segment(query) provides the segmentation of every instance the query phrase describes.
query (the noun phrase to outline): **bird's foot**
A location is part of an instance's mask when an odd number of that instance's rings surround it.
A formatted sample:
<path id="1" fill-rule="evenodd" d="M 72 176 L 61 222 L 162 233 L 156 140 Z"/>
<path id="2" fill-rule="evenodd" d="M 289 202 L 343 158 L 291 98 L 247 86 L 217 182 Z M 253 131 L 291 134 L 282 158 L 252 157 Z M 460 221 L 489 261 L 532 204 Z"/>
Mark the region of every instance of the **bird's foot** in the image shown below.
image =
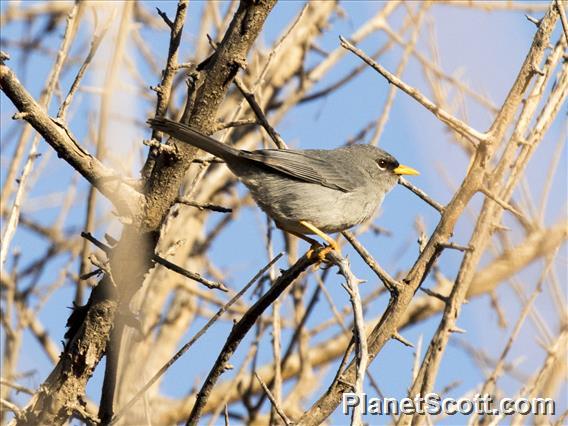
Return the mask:
<path id="1" fill-rule="evenodd" d="M 326 263 L 330 263 L 326 256 L 331 252 L 334 251 L 340 256 L 342 255 L 340 248 L 336 241 L 331 240 L 333 241 L 328 245 L 323 246 L 318 243 L 312 244 L 306 255 L 310 260 L 316 260 L 318 264 L 323 262 Z"/>
<path id="2" fill-rule="evenodd" d="M 309 222 L 305 221 L 299 221 L 299 223 L 308 229 L 315 234 L 321 237 L 328 245 L 326 246 L 322 246 L 316 241 L 303 235 L 297 234 L 303 239 L 307 241 L 311 244 L 311 247 L 307 254 L 309 259 L 312 259 L 313 256 L 317 256 L 318 264 L 322 262 L 331 263 L 325 258 L 331 251 L 335 251 L 340 257 L 342 256 L 339 244 L 335 240 L 325 233 Z"/>

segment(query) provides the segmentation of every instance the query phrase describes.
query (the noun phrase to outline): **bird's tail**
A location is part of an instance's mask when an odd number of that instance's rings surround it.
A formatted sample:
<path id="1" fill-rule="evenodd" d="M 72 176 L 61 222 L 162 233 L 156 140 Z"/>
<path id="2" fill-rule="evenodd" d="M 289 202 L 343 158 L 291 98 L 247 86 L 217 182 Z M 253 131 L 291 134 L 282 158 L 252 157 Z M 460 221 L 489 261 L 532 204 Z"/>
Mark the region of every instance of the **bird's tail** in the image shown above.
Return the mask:
<path id="1" fill-rule="evenodd" d="M 148 119 L 147 123 L 153 128 L 169 135 L 180 141 L 184 142 L 201 149 L 226 161 L 239 155 L 238 150 L 214 139 L 195 130 L 184 124 L 161 117 Z"/>

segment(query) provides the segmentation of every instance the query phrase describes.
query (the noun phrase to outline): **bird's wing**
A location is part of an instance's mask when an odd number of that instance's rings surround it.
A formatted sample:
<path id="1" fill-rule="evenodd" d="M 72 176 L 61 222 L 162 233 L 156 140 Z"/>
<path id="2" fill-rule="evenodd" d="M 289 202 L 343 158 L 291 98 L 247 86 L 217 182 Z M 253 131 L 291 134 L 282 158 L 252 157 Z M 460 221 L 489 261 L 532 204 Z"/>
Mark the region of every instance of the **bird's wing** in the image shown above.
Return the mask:
<path id="1" fill-rule="evenodd" d="M 246 151 L 241 151 L 241 156 L 248 159 L 259 162 L 268 167 L 299 180 L 324 186 L 329 188 L 346 192 L 352 192 L 358 185 L 354 177 L 350 175 L 349 171 L 342 168 L 333 161 L 333 155 L 331 151 L 311 150 L 300 151 L 292 150 L 286 150 L 268 149 L 266 150 L 257 150 L 252 152 Z"/>

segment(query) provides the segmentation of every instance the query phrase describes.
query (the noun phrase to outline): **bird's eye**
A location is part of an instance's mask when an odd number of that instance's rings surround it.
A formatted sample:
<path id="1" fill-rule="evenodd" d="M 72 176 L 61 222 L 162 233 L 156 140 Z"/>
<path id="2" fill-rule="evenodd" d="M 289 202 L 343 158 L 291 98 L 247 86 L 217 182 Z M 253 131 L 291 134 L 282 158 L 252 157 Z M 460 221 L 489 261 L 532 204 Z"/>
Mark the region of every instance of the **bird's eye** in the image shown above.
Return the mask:
<path id="1" fill-rule="evenodd" d="M 379 159 L 378 164 L 379 169 L 383 170 L 386 169 L 387 163 L 385 160 L 380 160 Z"/>

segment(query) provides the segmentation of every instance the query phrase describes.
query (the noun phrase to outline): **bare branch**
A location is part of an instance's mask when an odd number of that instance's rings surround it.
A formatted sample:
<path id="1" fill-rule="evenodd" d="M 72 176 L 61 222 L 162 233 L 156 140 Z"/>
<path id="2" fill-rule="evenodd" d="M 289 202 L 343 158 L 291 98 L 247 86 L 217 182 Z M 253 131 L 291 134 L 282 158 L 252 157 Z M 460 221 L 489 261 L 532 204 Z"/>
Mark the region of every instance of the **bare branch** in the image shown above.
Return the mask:
<path id="1" fill-rule="evenodd" d="M 247 290 L 258 280 L 265 274 L 267 270 L 279 260 L 282 255 L 282 252 L 275 257 L 264 267 L 234 296 L 224 305 L 209 320 L 174 356 L 137 392 L 135 396 L 116 413 L 112 420 L 111 424 L 116 423 L 123 414 L 160 378 L 181 356 L 188 351 L 191 347 L 228 309 L 238 301 Z"/>
<path id="2" fill-rule="evenodd" d="M 264 391 L 268 397 L 273 406 L 280 417 L 284 422 L 287 425 L 291 425 L 293 424 L 288 418 L 281 407 L 279 405 L 274 398 L 267 386 L 258 374 L 255 371 L 255 376 L 261 385 Z"/>
<path id="3" fill-rule="evenodd" d="M 365 262 L 372 269 L 388 290 L 392 293 L 396 293 L 401 290 L 402 285 L 388 274 L 373 258 L 365 248 L 350 231 L 343 231 L 342 234 L 355 249 Z"/>
<path id="4" fill-rule="evenodd" d="M 349 295 L 353 311 L 354 321 L 354 338 L 357 344 L 357 369 L 354 387 L 354 391 L 362 400 L 364 393 L 364 380 L 368 362 L 368 349 L 362 305 L 358 287 L 361 281 L 354 276 L 350 269 L 349 263 L 346 258 L 335 256 L 335 252 L 332 252 L 332 261 L 339 267 L 339 271 L 346 281 L 344 287 Z M 359 405 L 353 409 L 351 421 L 352 425 L 359 426 L 363 425 L 362 417 L 363 411 L 363 406 Z"/>
<path id="5" fill-rule="evenodd" d="M 346 49 L 351 51 L 382 75 L 390 82 L 412 97 L 435 115 L 440 120 L 454 130 L 460 133 L 465 137 L 473 139 L 477 141 L 486 141 L 487 135 L 472 128 L 462 121 L 456 118 L 435 104 L 422 94 L 415 88 L 405 83 L 373 60 L 360 49 L 356 47 L 348 41 L 342 36 L 340 36 L 341 45 Z"/>
<path id="6" fill-rule="evenodd" d="M 222 283 L 209 280 L 194 272 L 189 271 L 171 262 L 156 254 L 152 254 L 152 260 L 161 265 L 183 276 L 191 279 L 202 284 L 211 289 L 217 289 L 226 292 L 228 291 L 227 287 Z M 82 232 L 81 236 L 94 244 L 106 253 L 110 255 L 112 251 L 112 248 L 105 245 L 92 236 L 90 233 Z"/>
<path id="7" fill-rule="evenodd" d="M 81 146 L 70 132 L 65 125 L 49 117 L 44 110 L 29 94 L 8 66 L 0 63 L 0 88 L 21 112 L 26 113 L 25 120 L 35 128 L 49 145 L 57 152 L 58 156 L 67 162 L 114 204 L 120 214 L 128 218 L 134 218 L 142 199 L 142 195 L 123 182 L 119 175 L 101 163 Z"/>
<path id="8" fill-rule="evenodd" d="M 315 256 L 308 257 L 304 255 L 290 268 L 282 272 L 280 276 L 273 284 L 267 292 L 250 308 L 237 324 L 235 324 L 214 365 L 210 371 L 202 386 L 187 422 L 188 425 L 197 424 L 210 393 L 219 376 L 225 371 L 228 361 L 246 334 L 269 305 L 310 266 L 314 264 L 317 260 Z"/>
<path id="9" fill-rule="evenodd" d="M 563 6 L 561 0 L 555 0 L 555 2 L 560 18 L 567 45 L 568 43 L 568 20 Z"/>
<path id="10" fill-rule="evenodd" d="M 249 104 L 261 126 L 265 129 L 275 144 L 279 149 L 286 149 L 287 145 L 276 130 L 270 125 L 265 115 L 260 106 L 256 100 L 254 93 L 253 93 L 247 89 L 242 81 L 238 76 L 234 80 L 235 84 L 245 98 Z"/>
<path id="11" fill-rule="evenodd" d="M 233 209 L 217 205 L 210 203 L 199 203 L 195 201 L 182 198 L 178 198 L 175 202 L 189 206 L 198 208 L 200 210 L 209 210 L 222 213 L 232 213 Z"/>
<path id="12" fill-rule="evenodd" d="M 435 208 L 439 213 L 444 213 L 445 207 L 430 197 L 422 190 L 417 187 L 403 177 L 399 177 L 399 183 L 403 186 L 410 190 L 419 197 L 431 206 Z"/>

